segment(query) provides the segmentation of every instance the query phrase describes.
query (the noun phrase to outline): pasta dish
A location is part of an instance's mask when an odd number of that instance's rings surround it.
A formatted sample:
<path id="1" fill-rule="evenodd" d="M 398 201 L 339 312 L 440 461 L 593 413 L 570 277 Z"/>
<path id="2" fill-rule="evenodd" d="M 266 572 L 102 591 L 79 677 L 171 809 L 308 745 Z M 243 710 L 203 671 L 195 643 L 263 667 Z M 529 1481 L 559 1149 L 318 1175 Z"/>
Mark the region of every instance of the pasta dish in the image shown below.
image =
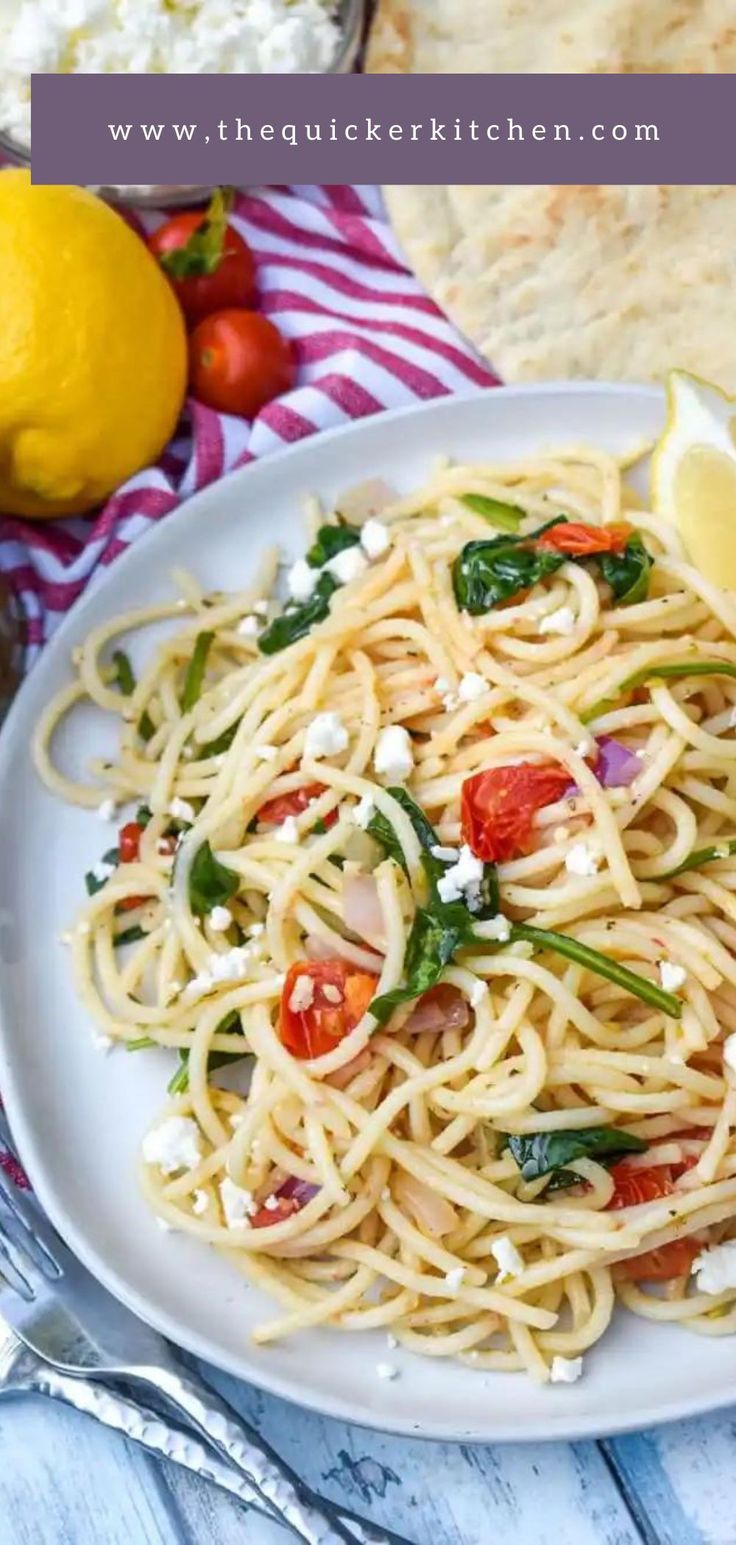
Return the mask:
<path id="1" fill-rule="evenodd" d="M 141 1145 L 141 1186 L 160 1220 L 217 1249 L 275 1302 L 273 1317 L 254 1332 L 260 1344 L 315 1326 L 384 1332 L 390 1347 L 570 1383 L 609 1323 L 617 1297 L 635 1313 L 715 1337 L 736 1329 L 736 600 L 684 561 L 675 529 L 641 507 L 616 459 L 587 447 L 512 464 L 437 465 L 425 487 L 401 497 L 378 480 L 351 489 L 328 511 L 311 502 L 309 549 L 286 574 L 287 601 L 276 600 L 279 554 L 268 553 L 248 590 L 203 593 L 190 576 L 178 576 L 179 597 L 97 627 L 77 654 L 74 677 L 39 722 L 34 753 L 41 777 L 64 799 L 95 808 L 120 831 L 87 878 L 88 897 L 68 938 L 80 999 L 99 1036 L 136 1054 L 167 1047 L 176 1063 L 166 1103 Z M 95 784 L 72 781 L 51 758 L 59 722 L 87 700 L 119 719 L 118 755 L 94 765 Z M 397 1376 L 390 1354 L 378 1373 Z"/>

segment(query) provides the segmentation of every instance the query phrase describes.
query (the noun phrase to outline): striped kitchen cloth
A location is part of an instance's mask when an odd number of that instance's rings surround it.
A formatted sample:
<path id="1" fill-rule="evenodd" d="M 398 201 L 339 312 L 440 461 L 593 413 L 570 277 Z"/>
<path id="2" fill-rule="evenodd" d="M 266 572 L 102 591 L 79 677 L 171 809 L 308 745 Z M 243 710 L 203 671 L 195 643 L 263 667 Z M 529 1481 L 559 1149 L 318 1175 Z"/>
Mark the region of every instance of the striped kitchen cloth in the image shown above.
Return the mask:
<path id="1" fill-rule="evenodd" d="M 128 480 L 95 517 L 38 523 L 0 516 L 0 568 L 16 594 L 27 622 L 27 665 L 32 662 L 69 607 L 117 555 L 192 494 L 232 470 L 320 430 L 380 411 L 455 392 L 468 392 L 497 384 L 494 376 L 433 303 L 404 264 L 375 188 L 348 186 L 294 186 L 249 190 L 237 194 L 232 217 L 257 259 L 261 308 L 293 342 L 298 365 L 297 385 L 290 393 L 265 407 L 253 422 L 219 414 L 190 400 L 177 435 L 156 464 Z M 141 230 L 153 229 L 163 217 L 152 213 L 140 219 Z"/>

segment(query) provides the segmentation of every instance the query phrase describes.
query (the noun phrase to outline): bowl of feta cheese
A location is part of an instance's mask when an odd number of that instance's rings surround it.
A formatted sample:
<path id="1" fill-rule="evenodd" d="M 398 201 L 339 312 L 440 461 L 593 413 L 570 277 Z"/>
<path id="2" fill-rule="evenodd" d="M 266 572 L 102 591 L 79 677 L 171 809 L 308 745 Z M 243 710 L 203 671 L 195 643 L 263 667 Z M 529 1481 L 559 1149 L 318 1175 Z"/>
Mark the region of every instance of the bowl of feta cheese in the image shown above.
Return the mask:
<path id="1" fill-rule="evenodd" d="M 362 38 L 365 0 L 0 0 L 0 151 L 21 164 L 31 164 L 31 75 L 41 73 L 95 74 L 144 73 L 167 74 L 348 73 L 355 64 Z M 135 203 L 186 202 L 182 195 L 201 198 L 208 190 L 152 186 L 116 190 Z"/>

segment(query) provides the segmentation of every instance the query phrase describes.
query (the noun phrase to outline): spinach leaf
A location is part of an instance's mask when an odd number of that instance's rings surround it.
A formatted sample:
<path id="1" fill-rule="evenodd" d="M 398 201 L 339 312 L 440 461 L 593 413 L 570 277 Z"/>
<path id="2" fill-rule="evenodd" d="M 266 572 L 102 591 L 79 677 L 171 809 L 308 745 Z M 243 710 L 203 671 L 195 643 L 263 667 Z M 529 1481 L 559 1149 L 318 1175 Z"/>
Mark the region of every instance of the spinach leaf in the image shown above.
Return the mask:
<path id="1" fill-rule="evenodd" d="M 520 1135 L 508 1135 L 506 1144 L 517 1164 L 525 1181 L 533 1181 L 545 1175 L 563 1171 L 573 1160 L 588 1156 L 607 1162 L 627 1153 L 638 1153 L 646 1150 L 647 1143 L 630 1132 L 614 1127 L 594 1127 L 577 1130 L 562 1130 Z M 569 1183 L 578 1183 L 579 1179 L 573 1171 Z"/>
<path id="2" fill-rule="evenodd" d="M 639 535 L 634 533 L 629 540 L 623 552 L 599 554 L 598 560 L 603 578 L 611 587 L 615 597 L 621 604 L 630 605 L 646 600 L 649 590 L 649 581 L 653 560 Z"/>
<path id="3" fill-rule="evenodd" d="M 134 925 L 116 934 L 113 939 L 113 943 L 115 947 L 123 946 L 138 942 L 146 938 L 148 934 L 138 925 Z"/>
<path id="4" fill-rule="evenodd" d="M 369 1008 L 380 1024 L 385 1024 L 396 1008 L 419 997 L 439 982 L 443 970 L 452 959 L 464 936 L 464 929 L 448 924 L 448 920 L 427 909 L 419 908 L 416 913 L 408 941 L 404 963 L 405 986 L 394 989 L 374 999 Z"/>
<path id="5" fill-rule="evenodd" d="M 128 655 L 123 650 L 117 650 L 112 654 L 112 659 L 115 669 L 114 681 L 123 695 L 130 695 L 134 692 L 136 684 L 136 678 Z"/>
<path id="6" fill-rule="evenodd" d="M 481 615 L 515 596 L 519 591 L 529 589 L 547 575 L 556 572 L 567 560 L 566 556 L 548 549 L 536 550 L 530 545 L 522 545 L 511 536 L 488 540 L 477 540 L 466 543 L 454 563 L 452 572 L 454 593 L 459 608 L 473 615 Z"/>
<path id="7" fill-rule="evenodd" d="M 126 1051 L 131 1052 L 136 1052 L 140 1050 L 152 1048 L 157 1044 L 151 1037 L 145 1035 L 140 1037 L 124 1041 Z"/>
<path id="8" fill-rule="evenodd" d="M 271 622 L 261 633 L 258 640 L 259 652 L 268 655 L 275 654 L 309 633 L 312 627 L 326 618 L 329 614 L 331 598 L 338 585 L 330 573 L 322 573 L 310 599 L 306 602 L 287 606 L 282 614 Z"/>
<path id="9" fill-rule="evenodd" d="M 360 532 L 349 526 L 327 524 L 320 527 L 313 543 L 306 553 L 306 560 L 311 568 L 320 568 L 339 553 L 360 543 Z"/>
<path id="10" fill-rule="evenodd" d="M 189 1085 L 189 1049 L 183 1049 L 179 1051 L 180 1064 L 167 1086 L 167 1092 L 173 1095 L 187 1092 Z M 240 1050 L 230 1052 L 211 1052 L 208 1057 L 207 1070 L 208 1075 L 214 1071 L 234 1061 L 242 1060 L 250 1054 Z M 225 1033 L 240 1028 L 240 1015 L 238 1010 L 232 1010 L 217 1024 L 215 1033 Z"/>
<path id="11" fill-rule="evenodd" d="M 214 633 L 205 631 L 198 634 L 196 638 L 194 648 L 187 670 L 181 697 L 181 708 L 183 713 L 187 713 L 195 706 L 201 695 L 207 660 L 214 638 Z"/>
<path id="12" fill-rule="evenodd" d="M 107 882 L 109 875 L 101 879 L 92 871 L 88 871 L 84 877 L 85 885 L 88 895 L 92 896 L 99 892 Z M 103 854 L 100 862 L 110 866 L 112 870 L 119 865 L 119 849 L 116 847 Z"/>
<path id="13" fill-rule="evenodd" d="M 233 743 L 241 721 L 237 720 L 234 724 L 230 726 L 217 738 L 200 746 L 196 754 L 198 759 L 205 759 L 225 753 Z"/>
<path id="14" fill-rule="evenodd" d="M 404 788 L 393 787 L 386 790 L 406 811 L 422 847 L 422 863 L 429 886 L 429 897 L 425 906 L 417 909 L 407 944 L 404 962 L 405 985 L 379 996 L 370 1006 L 380 1023 L 385 1023 L 395 1008 L 418 997 L 439 982 L 445 966 L 450 963 L 460 945 L 472 941 L 474 921 L 496 916 L 499 905 L 499 890 L 495 865 L 485 864 L 481 887 L 480 906 L 471 913 L 463 900 L 448 902 L 442 900 L 437 885 L 451 863 L 435 856 L 431 850 L 439 845 L 437 834 L 424 814 Z M 380 812 L 375 812 L 368 825 L 368 832 L 382 843 L 387 853 L 405 868 L 404 856 L 393 829 Z"/>
<path id="15" fill-rule="evenodd" d="M 240 882 L 239 875 L 219 862 L 215 856 L 208 841 L 205 841 L 198 850 L 192 863 L 189 876 L 189 901 L 192 912 L 199 917 L 207 915 L 215 905 L 223 905 L 237 892 Z"/>
<path id="16" fill-rule="evenodd" d="M 145 804 L 141 804 L 137 809 L 135 818 L 138 825 L 145 829 L 149 823 L 152 817 L 152 813 L 149 807 Z"/>
<path id="17" fill-rule="evenodd" d="M 501 530 L 512 533 L 517 532 L 522 521 L 525 517 L 525 512 L 521 507 L 495 499 L 485 495 L 471 492 L 460 496 L 460 502 L 471 511 Z"/>
<path id="18" fill-rule="evenodd" d="M 625 678 L 615 689 L 615 697 L 600 700 L 580 715 L 581 722 L 588 723 L 614 707 L 621 695 L 656 680 L 683 679 L 689 676 L 701 676 L 721 675 L 736 679 L 736 665 L 726 661 L 694 659 L 689 661 L 675 662 L 665 662 L 645 667 Z"/>
<path id="19" fill-rule="evenodd" d="M 736 852 L 736 839 L 724 839 L 713 846 L 694 851 L 682 862 L 677 866 L 661 875 L 656 877 L 658 881 L 671 879 L 688 872 L 696 870 L 705 865 L 732 855 Z"/>
<path id="20" fill-rule="evenodd" d="M 656 1008 L 671 1018 L 680 1019 L 682 1015 L 682 1003 L 674 994 L 667 992 L 639 974 L 622 965 L 614 959 L 564 934 L 523 923 L 514 923 L 511 930 L 511 940 L 531 942 L 536 948 L 548 949 L 564 958 L 572 960 L 601 977 L 612 982 L 650 1006 Z"/>
<path id="21" fill-rule="evenodd" d="M 139 720 L 137 728 L 140 737 L 145 743 L 149 742 L 156 732 L 156 727 L 148 711 L 144 710 Z"/>

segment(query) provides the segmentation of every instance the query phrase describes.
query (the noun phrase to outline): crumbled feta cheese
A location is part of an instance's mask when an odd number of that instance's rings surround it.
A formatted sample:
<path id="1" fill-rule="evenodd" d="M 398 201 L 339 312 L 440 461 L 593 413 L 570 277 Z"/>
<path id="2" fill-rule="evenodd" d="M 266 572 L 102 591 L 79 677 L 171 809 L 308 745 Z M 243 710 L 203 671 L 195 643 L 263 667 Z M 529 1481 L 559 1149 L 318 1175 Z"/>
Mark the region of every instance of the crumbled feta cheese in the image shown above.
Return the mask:
<path id="1" fill-rule="evenodd" d="M 362 525 L 360 537 L 361 545 L 368 559 L 374 560 L 384 555 L 390 546 L 391 538 L 389 528 L 377 518 L 371 517 Z"/>
<path id="2" fill-rule="evenodd" d="M 322 993 L 326 1001 L 335 1005 L 342 1003 L 344 996 L 339 987 L 330 983 L 326 982 L 322 984 Z"/>
<path id="3" fill-rule="evenodd" d="M 687 972 L 682 966 L 663 959 L 659 964 L 660 983 L 664 991 L 675 992 L 684 985 L 687 978 Z"/>
<path id="4" fill-rule="evenodd" d="M 431 847 L 430 852 L 433 857 L 444 862 L 452 862 L 457 861 L 459 854 L 459 849 L 449 846 L 445 846 L 437 844 Z"/>
<path id="5" fill-rule="evenodd" d="M 206 1212 L 208 1207 L 208 1197 L 206 1192 L 201 1189 L 196 1189 L 194 1193 L 192 1209 L 194 1214 L 199 1216 Z"/>
<path id="6" fill-rule="evenodd" d="M 582 758 L 588 757 L 594 749 L 594 742 L 589 738 L 584 739 L 573 748 L 576 755 Z"/>
<path id="7" fill-rule="evenodd" d="M 183 1002 L 190 1003 L 207 994 L 218 984 L 224 982 L 241 981 L 246 977 L 251 958 L 250 952 L 247 946 L 237 946 L 223 952 L 211 954 L 204 969 L 192 978 L 182 993 Z"/>
<path id="8" fill-rule="evenodd" d="M 92 1042 L 94 1049 L 102 1053 L 107 1053 L 112 1049 L 115 1043 L 112 1037 L 102 1034 L 94 1034 L 92 1038 Z"/>
<path id="9" fill-rule="evenodd" d="M 583 1361 L 582 1357 L 570 1359 L 560 1356 L 555 1356 L 552 1361 L 550 1373 L 551 1382 L 574 1383 L 581 1377 L 583 1369 Z"/>
<path id="10" fill-rule="evenodd" d="M 294 1013 L 300 1013 L 310 1008 L 314 1000 L 315 987 L 313 979 L 307 974 L 298 975 L 288 1002 L 288 1009 Z"/>
<path id="11" fill-rule="evenodd" d="M 268 762 L 273 761 L 278 757 L 279 751 L 277 746 L 269 744 L 263 744 L 255 747 L 255 755 L 261 760 Z"/>
<path id="12" fill-rule="evenodd" d="M 219 1190 L 224 1216 L 228 1228 L 236 1227 L 243 1222 L 257 1210 L 252 1194 L 234 1183 L 227 1175 L 220 1183 Z"/>
<path id="13" fill-rule="evenodd" d="M 414 766 L 414 757 L 411 739 L 404 726 L 392 725 L 385 728 L 379 733 L 374 754 L 374 766 L 377 774 L 387 777 L 390 781 L 403 782 L 410 776 Z"/>
<path id="14" fill-rule="evenodd" d="M 263 934 L 265 930 L 265 924 L 261 922 L 256 922 L 251 925 L 248 931 L 251 938 L 260 938 Z"/>
<path id="15" fill-rule="evenodd" d="M 576 619 L 570 606 L 565 605 L 539 619 L 538 630 L 540 634 L 552 634 L 569 635 L 574 631 Z"/>
<path id="16" fill-rule="evenodd" d="M 357 544 L 338 552 L 324 565 L 324 569 L 342 584 L 347 584 L 362 576 L 368 569 L 368 560 Z"/>
<path id="17" fill-rule="evenodd" d="M 437 676 L 435 683 L 435 691 L 442 696 L 450 691 L 450 684 L 448 680 L 441 676 Z"/>
<path id="18" fill-rule="evenodd" d="M 103 800 L 98 807 L 97 813 L 100 820 L 106 823 L 113 821 L 116 811 L 116 803 L 114 799 L 110 797 Z"/>
<path id="19" fill-rule="evenodd" d="M 522 1273 L 524 1269 L 524 1260 L 513 1241 L 506 1236 L 501 1236 L 491 1242 L 490 1249 L 499 1269 L 496 1281 L 499 1284 Z"/>
<path id="20" fill-rule="evenodd" d="M 488 994 L 488 987 L 486 982 L 478 978 L 474 983 L 470 995 L 470 1003 L 473 1008 L 478 1007 Z"/>
<path id="21" fill-rule="evenodd" d="M 469 846 L 463 845 L 456 863 L 449 867 L 445 873 L 437 882 L 437 891 L 442 901 L 447 903 L 462 899 L 471 911 L 476 910 L 480 903 L 480 887 L 483 877 L 483 862 L 473 854 Z"/>
<path id="22" fill-rule="evenodd" d="M 30 145 L 30 77 L 32 73 L 103 74 L 200 74 L 323 73 L 333 64 L 341 34 L 331 7 L 314 0 L 189 0 L 172 5 L 166 0 L 3 0 L 0 9 L 0 125 L 22 145 Z"/>
<path id="23" fill-rule="evenodd" d="M 305 739 L 304 754 L 313 759 L 317 759 L 337 755 L 347 748 L 349 741 L 349 735 L 339 715 L 333 711 L 318 713 L 308 726 Z"/>
<path id="24" fill-rule="evenodd" d="M 174 1231 L 172 1225 L 166 1220 L 160 1217 L 156 1217 L 156 1224 L 160 1231 L 165 1232 L 170 1232 Z"/>
<path id="25" fill-rule="evenodd" d="M 483 937 L 501 943 L 507 943 L 511 936 L 511 921 L 504 915 L 498 912 L 495 917 L 487 920 L 483 926 Z"/>
<path id="26" fill-rule="evenodd" d="M 389 1381 L 394 1380 L 399 1376 L 399 1370 L 393 1365 L 386 1362 L 379 1362 L 376 1366 L 376 1373 L 380 1379 Z"/>
<path id="27" fill-rule="evenodd" d="M 460 1265 L 449 1270 L 445 1275 L 445 1283 L 449 1293 L 453 1295 L 457 1293 L 462 1285 L 465 1274 L 465 1268 Z"/>
<path id="28" fill-rule="evenodd" d="M 699 1291 L 714 1296 L 736 1286 L 736 1240 L 731 1240 L 705 1250 L 693 1261 L 692 1272 L 696 1278 L 696 1285 Z"/>
<path id="29" fill-rule="evenodd" d="M 352 816 L 353 820 L 361 829 L 366 830 L 375 812 L 375 803 L 369 794 L 365 794 L 361 798 L 359 802 L 352 810 Z"/>
<path id="30" fill-rule="evenodd" d="M 597 873 L 601 861 L 599 856 L 594 853 L 585 841 L 581 841 L 574 844 L 565 856 L 565 869 L 572 875 L 580 877 L 590 877 Z"/>
<path id="31" fill-rule="evenodd" d="M 257 616 L 264 617 L 268 615 L 269 604 L 267 599 L 261 598 L 254 602 L 253 607 L 253 611 Z"/>
<path id="32" fill-rule="evenodd" d="M 143 1157 L 146 1163 L 157 1166 L 164 1174 L 172 1174 L 179 1170 L 191 1169 L 198 1164 L 202 1156 L 199 1128 L 192 1118 L 173 1115 L 145 1136 L 142 1147 Z"/>
<path id="33" fill-rule="evenodd" d="M 231 912 L 227 906 L 216 905 L 211 910 L 209 916 L 210 927 L 216 932 L 225 932 L 231 925 L 233 920 Z"/>
<path id="34" fill-rule="evenodd" d="M 310 600 L 315 590 L 319 580 L 319 570 L 309 565 L 304 558 L 297 560 L 287 573 L 286 580 L 287 588 L 290 598 L 299 603 L 304 603 Z"/>
<path id="35" fill-rule="evenodd" d="M 458 691 L 459 701 L 468 703 L 476 700 L 488 690 L 488 684 L 483 676 L 476 672 L 471 671 L 464 674 L 459 682 Z"/>
<path id="36" fill-rule="evenodd" d="M 723 1045 L 723 1059 L 725 1064 L 731 1071 L 736 1073 L 736 1034 L 732 1034 L 728 1036 Z"/>
<path id="37" fill-rule="evenodd" d="M 79 935 L 86 936 L 90 934 L 91 928 L 90 922 L 86 919 L 82 919 L 78 925 L 77 931 Z"/>
<path id="38" fill-rule="evenodd" d="M 295 844 L 299 842 L 299 830 L 297 820 L 294 815 L 287 815 L 284 820 L 276 829 L 273 834 L 273 839 L 279 843 L 291 845 Z"/>
<path id="39" fill-rule="evenodd" d="M 170 802 L 168 813 L 174 818 L 190 824 L 194 822 L 195 818 L 195 812 L 193 806 L 187 801 L 177 796 Z"/>
<path id="40" fill-rule="evenodd" d="M 98 882 L 103 883 L 107 880 L 114 871 L 116 866 L 103 860 L 101 860 L 92 867 L 91 873 Z"/>
<path id="41" fill-rule="evenodd" d="M 276 1212 L 279 1208 L 279 1199 L 276 1194 L 272 1194 L 267 1197 L 263 1205 L 268 1212 Z"/>
<path id="42" fill-rule="evenodd" d="M 247 637 L 256 637 L 260 630 L 257 616 L 250 615 L 243 618 L 239 623 L 236 630 L 239 635 Z"/>

